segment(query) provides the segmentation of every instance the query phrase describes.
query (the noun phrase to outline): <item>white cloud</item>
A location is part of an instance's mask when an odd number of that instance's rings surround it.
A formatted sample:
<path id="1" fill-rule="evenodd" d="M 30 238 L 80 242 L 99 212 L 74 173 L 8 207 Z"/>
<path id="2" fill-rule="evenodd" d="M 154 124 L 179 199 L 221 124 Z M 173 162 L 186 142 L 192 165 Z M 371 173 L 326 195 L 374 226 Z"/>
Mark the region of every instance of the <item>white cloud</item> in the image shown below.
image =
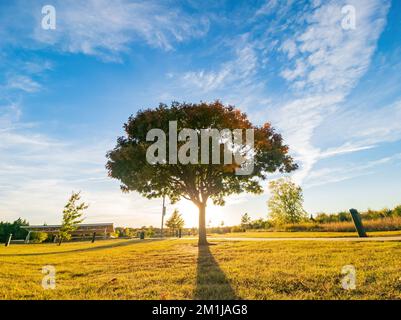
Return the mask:
<path id="1" fill-rule="evenodd" d="M 377 168 L 387 164 L 393 163 L 401 159 L 401 154 L 398 153 L 391 156 L 381 158 L 377 160 L 369 161 L 363 164 L 359 163 L 355 163 L 340 167 L 325 168 L 312 171 L 305 180 L 305 184 L 307 188 L 317 187 L 317 186 L 344 181 L 361 176 L 371 174 L 375 172 Z"/>
<path id="2" fill-rule="evenodd" d="M 298 52 L 298 49 L 296 44 L 294 40 L 289 39 L 285 41 L 284 42 L 279 49 L 287 53 L 288 59 L 292 59 Z"/>
<path id="3" fill-rule="evenodd" d="M 37 92 L 41 90 L 42 86 L 37 82 L 28 76 L 24 75 L 12 75 L 14 76 L 9 76 L 7 82 L 6 87 L 9 89 L 16 89 L 31 93 Z"/>
<path id="4" fill-rule="evenodd" d="M 241 42 L 237 47 L 235 54 L 235 58 L 233 60 L 226 62 L 216 71 L 207 71 L 203 70 L 196 72 L 191 71 L 186 73 L 182 76 L 182 84 L 187 87 L 196 87 L 200 89 L 204 92 L 207 92 L 227 87 L 234 84 L 236 87 L 243 86 L 256 73 L 258 66 L 258 60 L 254 49 L 250 44 Z"/>
<path id="5" fill-rule="evenodd" d="M 256 15 L 267 15 L 272 14 L 277 7 L 278 3 L 278 1 L 276 0 L 266 0 L 265 4 L 259 9 L 257 10 Z"/>
<path id="6" fill-rule="evenodd" d="M 362 145 L 354 144 L 350 142 L 348 142 L 343 145 L 339 147 L 330 148 L 320 153 L 320 159 L 326 158 L 339 155 L 361 151 L 371 149 L 375 147 L 375 145 Z"/>
<path id="7" fill-rule="evenodd" d="M 57 12 L 57 27 L 56 31 L 42 30 L 38 21 L 34 36 L 34 40 L 54 46 L 64 51 L 97 56 L 107 60 L 118 60 L 120 52 L 127 52 L 131 43 L 136 42 L 172 51 L 174 44 L 196 37 L 202 36 L 208 31 L 208 19 L 189 15 L 174 7 L 170 6 L 166 3 L 153 1 L 103 0 L 90 0 L 86 1 L 64 0 L 53 2 Z"/>
<path id="8" fill-rule="evenodd" d="M 304 62 L 300 59 L 299 58 L 296 62 L 296 65 L 294 69 L 284 69 L 286 70 L 282 71 L 281 76 L 288 81 L 292 81 L 296 79 L 305 75 L 306 71 L 306 66 Z"/>

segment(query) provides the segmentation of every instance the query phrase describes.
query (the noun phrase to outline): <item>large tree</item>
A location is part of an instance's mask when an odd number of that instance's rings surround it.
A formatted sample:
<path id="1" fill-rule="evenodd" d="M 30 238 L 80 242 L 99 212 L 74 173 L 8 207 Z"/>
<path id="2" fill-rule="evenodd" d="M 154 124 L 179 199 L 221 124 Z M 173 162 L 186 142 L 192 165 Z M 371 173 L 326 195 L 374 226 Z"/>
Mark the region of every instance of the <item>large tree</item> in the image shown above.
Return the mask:
<path id="1" fill-rule="evenodd" d="M 194 104 L 173 102 L 170 107 L 161 103 L 158 108 L 142 110 L 130 117 L 124 127 L 126 136 L 118 138 L 116 147 L 107 154 L 108 161 L 106 166 L 110 176 L 121 181 L 121 187 L 124 192 L 135 191 L 150 199 L 168 196 L 173 203 L 182 198 L 192 201 L 199 208 L 199 245 L 207 245 L 206 232 L 206 206 L 209 199 L 216 205 L 224 205 L 224 196 L 246 192 L 260 194 L 263 190 L 259 182 L 266 178 L 268 174 L 276 171 L 289 172 L 297 168 L 288 154 L 288 147 L 284 145 L 281 135 L 275 132 L 269 123 L 259 126 L 253 125 L 244 113 L 232 106 L 226 106 L 218 101 L 212 103 L 204 103 Z M 187 163 L 174 161 L 174 148 L 186 147 L 186 139 L 177 142 L 177 138 L 173 136 L 170 125 L 170 121 L 176 121 L 177 131 L 187 128 L 194 129 L 199 133 L 216 129 L 220 131 L 226 129 L 231 131 L 253 129 L 254 135 L 254 143 L 251 149 L 234 142 L 231 147 L 235 154 L 239 153 L 248 160 L 251 154 L 253 170 L 244 174 L 237 174 L 242 164 L 235 158 L 233 162 L 221 161 L 217 165 L 213 153 L 216 148 L 209 145 L 209 158 L 206 165 L 203 158 L 193 153 L 193 148 L 185 149 L 185 156 L 190 152 Z M 154 147 L 154 141 L 149 141 L 148 132 L 156 128 L 162 130 L 165 134 L 165 141 L 172 142 L 167 144 L 165 153 L 169 155 L 168 161 L 151 162 L 147 157 L 148 147 Z M 217 149 L 221 151 L 226 148 L 226 142 L 222 138 Z M 202 138 L 198 135 L 197 147 L 202 153 Z M 223 159 L 222 151 L 219 158 Z"/>

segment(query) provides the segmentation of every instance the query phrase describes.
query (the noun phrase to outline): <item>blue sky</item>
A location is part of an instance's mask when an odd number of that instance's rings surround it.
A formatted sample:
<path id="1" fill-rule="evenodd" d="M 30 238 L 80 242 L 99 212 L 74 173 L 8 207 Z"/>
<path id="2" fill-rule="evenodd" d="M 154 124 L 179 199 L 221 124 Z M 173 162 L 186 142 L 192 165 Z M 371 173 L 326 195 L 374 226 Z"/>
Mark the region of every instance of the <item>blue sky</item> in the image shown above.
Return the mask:
<path id="1" fill-rule="evenodd" d="M 32 223 L 60 223 L 62 208 L 72 190 L 81 190 L 83 197 L 90 205 L 86 222 L 110 222 L 127 226 L 159 225 L 161 201 L 144 199 L 138 194 L 121 194 L 118 182 L 108 179 L 105 167 L 105 153 L 114 146 L 117 137 L 123 134 L 122 124 L 140 108 L 157 106 L 159 102 L 169 103 L 173 100 L 193 102 L 219 100 L 235 105 L 247 113 L 254 123 L 271 122 L 283 136 L 300 168 L 292 177 L 304 187 L 305 207 L 310 213 L 386 207 L 401 203 L 401 36 L 401 2 L 388 0 L 306 1 L 283 0 L 233 1 L 138 1 L 116 0 L 4 1 L 0 5 L 0 220 L 12 220 L 22 216 Z M 241 214 L 248 212 L 252 218 L 267 217 L 268 190 L 258 197 L 244 194 L 229 198 L 225 207 L 208 206 L 208 217 L 215 225 L 224 219 L 225 225 L 238 224 Z M 56 30 L 41 29 L 42 6 L 52 4 L 58 13 Z M 177 206 L 184 214 L 188 226 L 196 225 L 197 211 L 188 201 L 167 208 L 169 213 Z M 344 16 L 341 9 L 346 5 L 353 5 L 356 16 L 355 29 L 346 30 L 341 26 Z"/>

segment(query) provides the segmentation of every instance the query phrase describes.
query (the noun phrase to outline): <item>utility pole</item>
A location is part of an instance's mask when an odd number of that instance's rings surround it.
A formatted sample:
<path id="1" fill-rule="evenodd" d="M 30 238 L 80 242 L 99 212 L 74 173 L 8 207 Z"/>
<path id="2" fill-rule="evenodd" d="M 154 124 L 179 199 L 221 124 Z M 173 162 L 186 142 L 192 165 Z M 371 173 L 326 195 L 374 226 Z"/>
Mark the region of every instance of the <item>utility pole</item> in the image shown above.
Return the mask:
<path id="1" fill-rule="evenodd" d="M 165 195 L 163 195 L 163 205 L 162 212 L 161 227 L 161 238 L 163 238 L 163 231 L 164 221 L 164 217 L 166 213 L 165 200 Z"/>

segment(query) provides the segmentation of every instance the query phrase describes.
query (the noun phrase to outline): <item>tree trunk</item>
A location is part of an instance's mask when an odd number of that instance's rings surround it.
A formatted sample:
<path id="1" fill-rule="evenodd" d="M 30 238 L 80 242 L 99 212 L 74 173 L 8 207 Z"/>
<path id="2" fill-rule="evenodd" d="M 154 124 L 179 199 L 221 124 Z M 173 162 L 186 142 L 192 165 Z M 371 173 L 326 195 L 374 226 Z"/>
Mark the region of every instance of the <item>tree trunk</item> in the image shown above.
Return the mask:
<path id="1" fill-rule="evenodd" d="M 206 245 L 208 244 L 206 234 L 206 203 L 202 203 L 198 206 L 199 208 L 199 226 L 198 245 L 201 246 Z"/>

